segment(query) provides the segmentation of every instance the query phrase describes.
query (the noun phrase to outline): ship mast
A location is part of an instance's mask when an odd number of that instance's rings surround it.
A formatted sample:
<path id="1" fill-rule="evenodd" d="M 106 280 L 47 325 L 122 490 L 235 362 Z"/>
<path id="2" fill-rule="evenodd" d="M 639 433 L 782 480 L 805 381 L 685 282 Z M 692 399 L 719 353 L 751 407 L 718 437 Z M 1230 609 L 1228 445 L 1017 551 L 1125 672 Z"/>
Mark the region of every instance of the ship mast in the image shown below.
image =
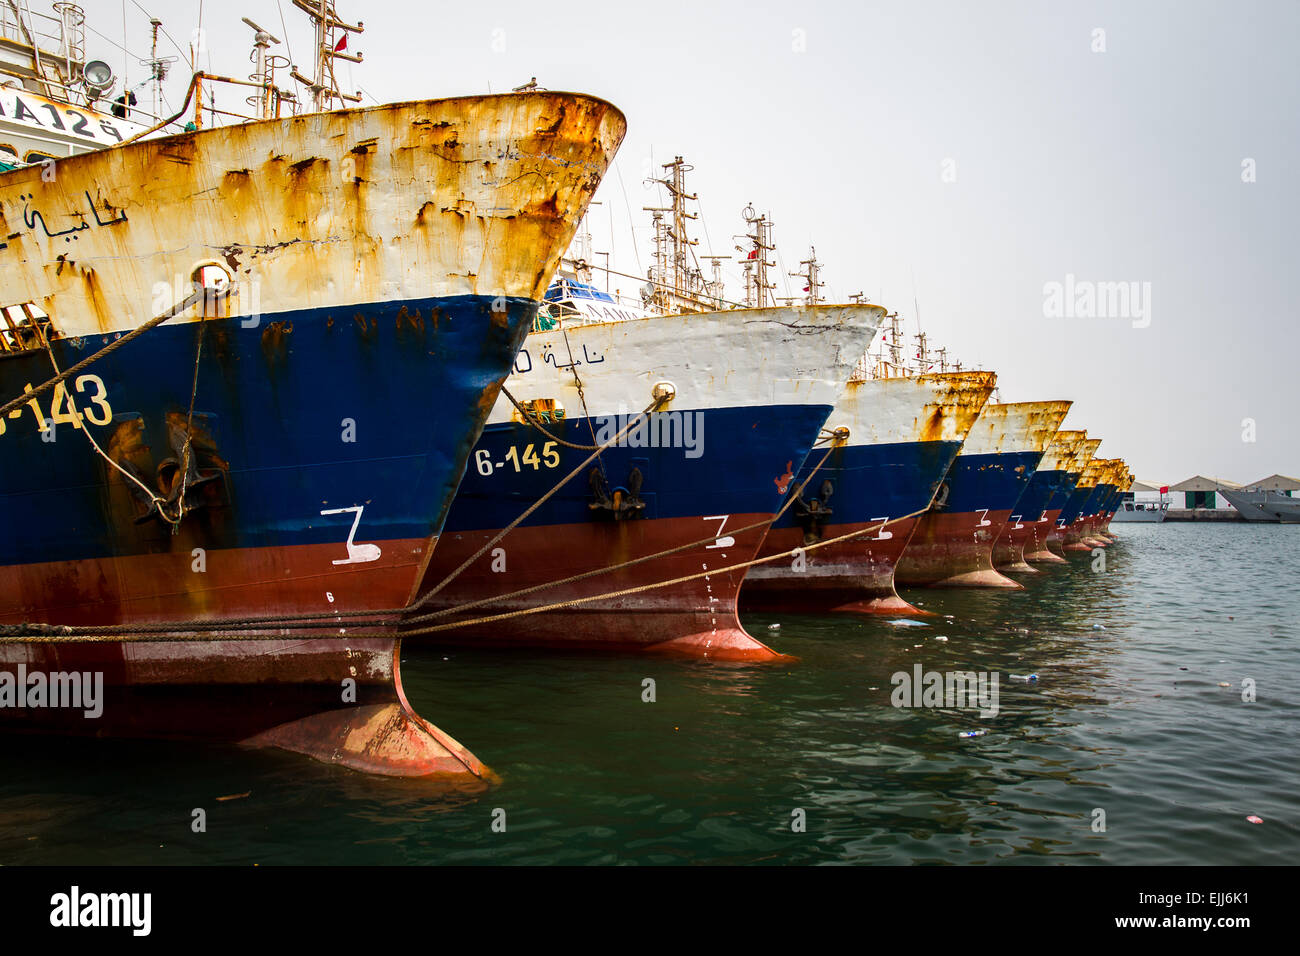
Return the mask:
<path id="1" fill-rule="evenodd" d="M 815 305 L 822 301 L 821 289 L 823 285 L 820 277 L 821 265 L 816 256 L 815 247 L 810 247 L 810 257 L 800 262 L 801 266 L 805 267 L 803 271 L 788 274 L 792 277 L 804 279 L 805 304 L 810 305 Z"/>
<path id="2" fill-rule="evenodd" d="M 159 18 L 151 18 L 150 22 L 152 37 L 150 58 L 138 61 L 149 70 L 153 92 L 152 115 L 156 118 L 163 116 L 162 91 L 162 85 L 167 76 L 171 64 L 176 61 L 178 57 L 161 57 L 157 56 L 158 36 L 162 23 Z"/>
<path id="3" fill-rule="evenodd" d="M 706 293 L 714 309 L 722 309 L 725 303 L 724 294 L 724 281 L 721 263 L 731 258 L 730 256 L 709 255 L 705 257 L 711 264 L 712 281 L 706 284 Z"/>
<path id="4" fill-rule="evenodd" d="M 926 333 L 919 331 L 915 337 L 918 343 L 917 360 L 917 370 L 922 373 L 926 371 L 926 367 L 930 364 Z"/>
<path id="5" fill-rule="evenodd" d="M 699 242 L 690 238 L 687 222 L 698 219 L 698 215 L 687 212 L 686 202 L 698 200 L 697 195 L 686 191 L 685 174 L 695 168 L 676 155 L 673 161 L 662 165 L 667 175 L 648 181 L 664 187 L 668 192 L 671 205 L 663 207 L 642 207 L 652 213 L 655 251 L 655 273 L 650 277 L 654 287 L 652 298 L 660 311 L 671 312 L 698 308 L 701 294 L 709 294 L 709 290 L 699 270 L 691 267 L 691 249 Z M 664 213 L 670 214 L 666 221 Z"/>
<path id="6" fill-rule="evenodd" d="M 890 320 L 890 352 L 892 365 L 895 372 L 903 367 L 903 354 L 901 321 L 898 313 L 894 312 L 888 316 Z"/>
<path id="7" fill-rule="evenodd" d="M 775 284 L 768 281 L 768 269 L 776 266 L 776 262 L 766 260 L 766 254 L 774 250 L 771 240 L 772 221 L 765 215 L 758 215 L 751 203 L 741 212 L 745 222 L 754 228 L 754 232 L 744 234 L 752 246 L 742 264 L 744 275 L 744 304 L 750 308 L 764 308 L 771 302 L 769 295 L 775 288 Z M 747 252 L 738 246 L 736 251 Z"/>
<path id="8" fill-rule="evenodd" d="M 355 26 L 338 19 L 332 0 L 292 0 L 293 4 L 313 21 L 315 34 L 313 78 L 309 79 L 301 75 L 295 65 L 291 72 L 293 79 L 307 86 L 312 95 L 313 108 L 317 113 L 333 109 L 336 98 L 342 103 L 360 103 L 361 93 L 353 95 L 340 92 L 333 62 L 336 58 L 355 63 L 362 63 L 362 54 L 351 55 L 345 52 L 349 34 L 364 32 L 364 24 L 360 20 Z"/>

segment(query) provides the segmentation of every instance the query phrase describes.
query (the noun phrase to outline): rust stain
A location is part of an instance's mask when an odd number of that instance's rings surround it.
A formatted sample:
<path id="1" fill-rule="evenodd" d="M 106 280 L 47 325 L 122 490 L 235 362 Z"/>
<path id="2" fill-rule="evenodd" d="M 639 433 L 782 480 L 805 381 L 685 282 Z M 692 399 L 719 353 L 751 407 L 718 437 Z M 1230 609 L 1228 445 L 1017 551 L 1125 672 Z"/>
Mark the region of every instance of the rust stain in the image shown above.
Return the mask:
<path id="1" fill-rule="evenodd" d="M 408 328 L 413 332 L 423 333 L 425 327 L 423 318 L 418 307 L 413 312 L 409 311 L 407 306 L 403 304 L 396 315 L 395 326 L 399 333 Z"/>
<path id="2" fill-rule="evenodd" d="M 0 183 L 0 212 L 19 208 L 29 192 L 53 230 L 77 223 L 76 197 L 88 190 L 102 222 L 77 233 L 76 261 L 95 263 L 96 279 L 86 283 L 39 229 L 9 238 L 5 290 L 14 300 L 49 301 L 71 336 L 126 330 L 139 323 L 140 303 L 151 301 L 154 281 L 191 274 L 195 260 L 207 254 L 243 277 L 257 273 L 262 315 L 291 309 L 334 309 L 339 320 L 362 303 L 396 299 L 407 301 L 480 292 L 540 300 L 578 221 L 625 133 L 625 119 L 611 104 L 582 95 L 541 92 L 506 96 L 460 97 L 221 127 L 60 159 L 57 187 L 40 184 L 40 170 L 15 170 Z"/>
<path id="3" fill-rule="evenodd" d="M 283 358 L 287 353 L 287 338 L 293 331 L 292 322 L 276 321 L 268 324 L 263 330 L 261 336 L 261 348 L 268 359 Z"/>

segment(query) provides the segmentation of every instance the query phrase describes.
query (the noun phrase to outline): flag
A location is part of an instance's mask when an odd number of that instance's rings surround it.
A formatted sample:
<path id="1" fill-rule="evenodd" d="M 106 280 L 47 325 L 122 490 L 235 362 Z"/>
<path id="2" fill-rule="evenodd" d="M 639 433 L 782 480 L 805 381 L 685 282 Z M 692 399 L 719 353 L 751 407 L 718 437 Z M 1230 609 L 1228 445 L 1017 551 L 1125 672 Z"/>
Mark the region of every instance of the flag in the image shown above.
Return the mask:
<path id="1" fill-rule="evenodd" d="M 758 249 L 754 249 L 748 254 L 747 259 L 752 260 L 757 258 L 758 254 Z"/>
<path id="2" fill-rule="evenodd" d="M 346 31 L 334 47 L 334 52 L 339 52 L 347 49 L 347 40 L 348 36 Z"/>
<path id="3" fill-rule="evenodd" d="M 1169 492 L 1169 486 L 1162 486 L 1158 489 L 1160 494 L 1165 494 Z"/>

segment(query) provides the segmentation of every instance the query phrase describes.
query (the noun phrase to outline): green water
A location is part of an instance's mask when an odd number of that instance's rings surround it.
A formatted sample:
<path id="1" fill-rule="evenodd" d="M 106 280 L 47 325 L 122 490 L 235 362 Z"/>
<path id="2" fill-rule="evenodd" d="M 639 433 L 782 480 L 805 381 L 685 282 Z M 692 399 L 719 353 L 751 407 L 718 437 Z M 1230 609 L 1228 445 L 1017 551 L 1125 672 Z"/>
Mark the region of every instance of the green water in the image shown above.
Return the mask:
<path id="1" fill-rule="evenodd" d="M 1087 554 L 1035 576 L 1018 592 L 911 591 L 904 595 L 937 614 L 920 628 L 885 621 L 784 615 L 745 618 L 750 632 L 801 661 L 787 666 L 749 666 L 541 652 L 490 653 L 406 648 L 404 662 L 406 690 L 417 710 L 461 740 L 504 779 L 482 792 L 442 793 L 423 784 L 368 777 L 277 752 L 146 742 L 4 739 L 0 779 L 0 863 L 597 863 L 957 863 L 1282 864 L 1300 857 L 1300 703 L 1300 526 L 1122 525 L 1100 571 Z M 922 669 L 999 672 L 1000 712 L 987 720 L 970 710 L 893 707 L 891 674 Z M 190 830 L 194 807 L 207 811 L 207 832 Z M 1254 680 L 1256 701 L 1243 702 L 1242 680 Z M 655 702 L 643 702 L 644 679 L 655 680 Z M 1034 672 L 1036 683 L 1009 681 Z M 801 809 L 804 831 L 791 827 Z"/>

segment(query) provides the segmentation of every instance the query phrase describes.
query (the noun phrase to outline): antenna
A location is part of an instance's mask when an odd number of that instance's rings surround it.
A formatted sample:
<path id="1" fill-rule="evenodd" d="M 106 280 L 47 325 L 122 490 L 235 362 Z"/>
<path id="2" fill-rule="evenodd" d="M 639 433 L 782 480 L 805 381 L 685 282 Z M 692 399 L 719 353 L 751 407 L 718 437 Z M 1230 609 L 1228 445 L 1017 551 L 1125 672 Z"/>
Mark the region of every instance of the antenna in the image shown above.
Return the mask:
<path id="1" fill-rule="evenodd" d="M 254 49 L 250 56 L 255 65 L 255 72 L 248 78 L 262 87 L 259 94 L 247 98 L 246 102 L 257 110 L 257 114 L 262 118 L 270 118 L 272 114 L 272 98 L 278 92 L 275 88 L 273 80 L 274 68 L 288 64 L 288 59 L 281 57 L 268 56 L 269 45 L 282 43 L 279 39 L 247 17 L 243 17 L 241 21 L 254 30 Z M 277 96 L 275 115 L 278 115 L 278 95 Z"/>
<path id="2" fill-rule="evenodd" d="M 177 61 L 177 57 L 157 57 L 158 34 L 162 24 L 161 20 L 157 18 L 151 18 L 150 22 L 152 35 L 150 58 L 137 61 L 143 66 L 148 67 L 150 76 L 146 82 L 153 82 L 153 114 L 155 118 L 162 116 L 162 84 L 166 77 L 172 63 Z"/>

